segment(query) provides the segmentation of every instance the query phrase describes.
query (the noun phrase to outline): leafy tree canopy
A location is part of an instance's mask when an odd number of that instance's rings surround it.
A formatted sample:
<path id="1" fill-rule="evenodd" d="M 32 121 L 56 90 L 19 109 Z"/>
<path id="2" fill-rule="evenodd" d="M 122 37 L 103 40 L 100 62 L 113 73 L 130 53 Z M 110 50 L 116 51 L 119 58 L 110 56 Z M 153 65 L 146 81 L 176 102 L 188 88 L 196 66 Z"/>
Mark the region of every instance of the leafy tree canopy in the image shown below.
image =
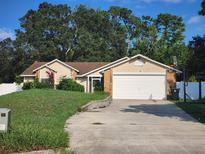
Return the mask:
<path id="1" fill-rule="evenodd" d="M 205 34 L 203 37 L 199 36 L 193 37 L 193 40 L 189 42 L 189 45 L 190 57 L 187 63 L 187 67 L 186 65 L 187 71 L 189 76 L 193 75 L 197 76 L 197 75 L 201 74 L 205 75 L 205 68 L 204 70 L 205 62 Z"/>
<path id="2" fill-rule="evenodd" d="M 110 7 L 107 11 L 99 9 L 93 9 L 81 4 L 72 10 L 69 6 L 62 4 L 51 4 L 43 1 L 36 10 L 29 10 L 20 20 L 20 27 L 22 28 L 16 30 L 16 40 L 7 39 L 0 42 L 0 53 L 1 57 L 0 74 L 0 80 L 3 82 L 9 82 L 14 81 L 15 76 L 19 74 L 34 61 L 49 61 L 55 58 L 65 61 L 113 61 L 125 56 L 130 56 L 139 53 L 143 54 L 166 64 L 170 64 L 173 62 L 172 57 L 176 56 L 178 60 L 178 66 L 183 67 L 187 58 L 187 47 L 183 42 L 184 38 L 183 34 L 185 27 L 182 18 L 171 14 L 160 14 L 155 18 L 148 16 L 139 17 L 134 15 L 131 10 L 122 7 L 114 6 Z"/>
<path id="3" fill-rule="evenodd" d="M 178 63 L 178 67 L 181 68 L 185 65 L 187 54 L 187 48 L 183 41 L 184 37 L 183 33 L 185 30 L 185 26 L 181 17 L 169 14 L 159 14 L 156 19 L 153 18 L 149 16 L 142 16 L 141 18 L 141 22 L 139 34 L 139 37 L 136 37 L 136 45 L 134 51 L 133 49 L 133 54 L 140 53 L 141 53 L 166 64 L 172 64 L 173 62 L 173 56 L 177 57 Z"/>
<path id="4" fill-rule="evenodd" d="M 205 0 L 202 0 L 201 5 L 201 10 L 199 11 L 199 15 L 203 15 L 204 17 L 205 13 Z"/>

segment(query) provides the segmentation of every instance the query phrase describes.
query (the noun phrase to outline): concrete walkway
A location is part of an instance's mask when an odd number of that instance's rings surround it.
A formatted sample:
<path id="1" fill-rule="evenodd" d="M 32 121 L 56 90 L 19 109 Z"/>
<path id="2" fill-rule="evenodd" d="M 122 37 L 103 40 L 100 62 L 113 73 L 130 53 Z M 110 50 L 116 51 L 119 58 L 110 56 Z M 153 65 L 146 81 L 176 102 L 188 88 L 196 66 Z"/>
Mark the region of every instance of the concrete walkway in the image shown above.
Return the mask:
<path id="1" fill-rule="evenodd" d="M 66 130 L 70 133 L 70 145 L 72 149 L 76 151 L 77 154 L 201 154 L 205 153 L 205 126 L 199 123 L 171 102 L 167 101 L 147 101 L 115 100 L 109 107 L 91 112 L 83 112 L 74 116 L 67 121 L 67 126 Z"/>

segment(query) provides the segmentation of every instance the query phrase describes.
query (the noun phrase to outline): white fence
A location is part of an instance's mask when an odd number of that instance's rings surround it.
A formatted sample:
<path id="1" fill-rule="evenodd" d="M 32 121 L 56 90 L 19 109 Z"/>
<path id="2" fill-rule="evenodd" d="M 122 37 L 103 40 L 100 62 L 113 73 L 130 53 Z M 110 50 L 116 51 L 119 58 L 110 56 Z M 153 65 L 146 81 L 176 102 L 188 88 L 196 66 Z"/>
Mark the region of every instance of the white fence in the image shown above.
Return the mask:
<path id="1" fill-rule="evenodd" d="M 197 82 L 187 82 L 186 87 L 186 93 L 190 96 L 192 100 L 196 100 L 199 99 L 199 83 Z M 183 99 L 184 95 L 184 93 L 183 82 L 177 82 L 177 88 L 181 89 L 180 90 L 179 93 L 179 97 Z M 201 95 L 202 93 L 202 98 L 205 97 L 205 82 L 202 82 L 202 87 L 201 85 L 202 90 Z"/>
<path id="2" fill-rule="evenodd" d="M 22 84 L 20 85 L 15 84 L 17 83 L 2 83 L 4 84 L 0 84 L 0 96 L 3 95 L 8 94 L 14 92 L 22 91 Z"/>

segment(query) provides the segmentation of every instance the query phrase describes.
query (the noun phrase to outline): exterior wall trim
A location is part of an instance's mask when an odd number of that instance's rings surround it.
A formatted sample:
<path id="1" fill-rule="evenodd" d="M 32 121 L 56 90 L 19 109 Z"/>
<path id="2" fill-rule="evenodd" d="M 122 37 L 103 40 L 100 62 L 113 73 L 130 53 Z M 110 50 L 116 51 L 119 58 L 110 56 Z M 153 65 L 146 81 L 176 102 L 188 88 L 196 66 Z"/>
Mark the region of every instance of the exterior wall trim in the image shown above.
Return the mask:
<path id="1" fill-rule="evenodd" d="M 88 77 L 102 77 L 102 75 L 88 75 Z"/>
<path id="2" fill-rule="evenodd" d="M 86 73 L 81 75 L 77 75 L 77 77 L 83 77 L 90 74 L 100 70 L 107 67 L 112 66 L 112 65 L 121 61 L 123 61 L 129 59 L 128 57 L 124 57 L 108 64 L 98 68 Z"/>
<path id="3" fill-rule="evenodd" d="M 46 66 L 48 66 L 48 65 L 53 63 L 57 61 L 58 62 L 63 65 L 68 67 L 69 68 L 70 68 L 78 72 L 80 71 L 71 66 L 66 64 L 66 63 L 63 62 L 57 59 L 55 59 L 51 61 L 33 70 L 33 72 L 34 72 Z"/>
<path id="4" fill-rule="evenodd" d="M 167 85 L 168 87 L 167 82 L 167 70 L 165 73 L 165 100 L 167 100 Z"/>
<path id="5" fill-rule="evenodd" d="M 35 77 L 37 75 L 19 75 L 22 77 Z"/>
<path id="6" fill-rule="evenodd" d="M 130 60 L 138 57 L 141 57 L 147 60 L 159 65 L 174 71 L 178 73 L 183 73 L 181 71 L 176 69 L 164 64 L 154 60 L 143 55 L 139 54 L 137 55 L 136 55 L 130 58 Z"/>
<path id="7" fill-rule="evenodd" d="M 160 72 L 132 72 L 134 73 L 130 72 L 113 72 L 113 75 L 166 75 L 166 73 Z"/>
<path id="8" fill-rule="evenodd" d="M 140 57 L 146 59 L 146 60 L 158 65 L 162 67 L 166 68 L 170 70 L 172 70 L 178 73 L 182 73 L 182 71 L 176 69 L 169 66 L 156 61 L 149 58 L 140 54 L 138 54 L 134 56 L 125 60 L 110 66 L 101 70 L 101 72 L 105 71 L 111 68 L 119 65 L 129 61 L 135 58 Z"/>

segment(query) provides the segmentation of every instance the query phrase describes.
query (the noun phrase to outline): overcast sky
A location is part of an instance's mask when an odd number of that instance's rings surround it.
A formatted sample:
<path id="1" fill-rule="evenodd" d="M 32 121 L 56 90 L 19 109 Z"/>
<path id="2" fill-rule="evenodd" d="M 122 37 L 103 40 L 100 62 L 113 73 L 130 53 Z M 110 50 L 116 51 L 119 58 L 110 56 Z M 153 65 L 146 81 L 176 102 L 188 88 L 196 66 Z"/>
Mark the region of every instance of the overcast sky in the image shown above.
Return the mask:
<path id="1" fill-rule="evenodd" d="M 76 6 L 80 4 L 85 4 L 93 8 L 99 8 L 107 10 L 110 6 L 115 5 L 119 6 L 126 7 L 132 10 L 134 14 L 138 16 L 145 15 L 149 15 L 155 17 L 160 13 L 169 13 L 177 15 L 182 16 L 186 25 L 185 40 L 186 44 L 190 39 L 191 41 L 192 36 L 201 35 L 205 34 L 205 16 L 199 16 L 198 13 L 200 6 L 201 0 L 48 0 L 47 2 L 55 4 L 68 4 L 72 9 Z M 23 16 L 30 9 L 37 9 L 38 5 L 46 0 L 0 0 L 0 40 L 8 37 L 15 38 L 15 34 L 14 30 L 19 28 L 19 18 Z"/>

